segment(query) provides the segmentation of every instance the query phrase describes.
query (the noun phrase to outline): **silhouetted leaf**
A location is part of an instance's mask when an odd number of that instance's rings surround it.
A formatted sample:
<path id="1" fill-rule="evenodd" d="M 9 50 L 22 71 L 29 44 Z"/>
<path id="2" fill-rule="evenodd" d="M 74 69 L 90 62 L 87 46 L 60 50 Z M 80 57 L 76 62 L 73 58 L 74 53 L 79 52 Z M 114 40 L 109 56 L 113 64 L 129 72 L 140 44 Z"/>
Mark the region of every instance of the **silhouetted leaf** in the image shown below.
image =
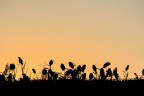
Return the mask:
<path id="1" fill-rule="evenodd" d="M 116 79 L 118 80 L 119 76 L 117 72 L 117 66 L 113 71 L 113 73 Z"/>
<path id="2" fill-rule="evenodd" d="M 81 65 L 80 65 L 78 66 L 77 67 L 77 71 L 81 71 Z"/>
<path id="3" fill-rule="evenodd" d="M 19 63 L 23 65 L 23 59 L 22 61 L 21 57 L 18 57 Z"/>
<path id="4" fill-rule="evenodd" d="M 105 77 L 105 73 L 103 68 L 101 68 L 100 71 L 100 76 L 103 80 Z"/>
<path id="5" fill-rule="evenodd" d="M 64 64 L 59 65 L 61 66 L 62 71 L 64 71 L 66 69 L 64 65 Z"/>
<path id="6" fill-rule="evenodd" d="M 42 75 L 46 75 L 47 73 L 47 71 L 45 67 L 42 71 Z"/>
<path id="7" fill-rule="evenodd" d="M 74 64 L 71 62 L 69 62 L 69 66 L 73 69 L 74 68 Z"/>
<path id="8" fill-rule="evenodd" d="M 36 70 L 33 68 L 32 70 L 34 74 L 36 74 Z"/>
<path id="9" fill-rule="evenodd" d="M 95 65 L 92 65 L 93 72 L 94 70 L 96 72 L 97 69 Z"/>
<path id="10" fill-rule="evenodd" d="M 15 70 L 15 65 L 14 64 L 10 64 L 10 70 Z"/>
<path id="11" fill-rule="evenodd" d="M 106 62 L 103 66 L 103 68 L 105 68 L 109 66 L 110 64 L 110 62 Z"/>
<path id="12" fill-rule="evenodd" d="M 84 72 L 86 68 L 86 67 L 85 63 L 82 67 L 82 70 L 80 71 Z"/>
<path id="13" fill-rule="evenodd" d="M 113 71 L 113 73 L 117 73 L 117 66 Z"/>
<path id="14" fill-rule="evenodd" d="M 53 62 L 53 60 L 50 60 L 49 65 L 52 66 Z"/>
<path id="15" fill-rule="evenodd" d="M 129 67 L 129 65 L 127 65 L 125 69 L 125 71 L 128 71 Z"/>
<path id="16" fill-rule="evenodd" d="M 110 76 L 111 78 L 112 74 L 111 68 L 110 68 L 105 72 L 107 72 L 107 76 Z"/>

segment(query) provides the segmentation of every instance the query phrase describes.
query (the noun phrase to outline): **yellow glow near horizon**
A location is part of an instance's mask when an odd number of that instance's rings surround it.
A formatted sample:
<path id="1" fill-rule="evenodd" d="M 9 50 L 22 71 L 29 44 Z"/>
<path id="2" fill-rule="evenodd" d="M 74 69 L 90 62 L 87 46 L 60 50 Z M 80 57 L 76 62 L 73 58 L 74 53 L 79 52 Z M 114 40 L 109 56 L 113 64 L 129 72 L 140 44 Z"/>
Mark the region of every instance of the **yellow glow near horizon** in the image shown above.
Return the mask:
<path id="1" fill-rule="evenodd" d="M 144 0 L 122 0 L 118 1 L 112 0 L 39 0 L 11 0 L 1 0 L 0 3 L 0 71 L 3 70 L 6 63 L 18 63 L 17 58 L 19 56 L 23 58 L 29 68 L 34 68 L 38 69 L 41 67 L 39 65 L 47 64 L 51 58 L 55 61 L 53 68 L 59 72 L 59 66 L 61 63 L 68 64 L 69 60 L 75 62 L 77 65 L 82 64 L 87 64 L 87 69 L 89 72 L 92 70 L 90 65 L 95 64 L 100 67 L 107 61 L 111 62 L 113 68 L 117 66 L 120 72 L 126 67 L 128 63 L 130 66 L 130 73 L 132 77 L 134 72 L 141 74 L 141 71 L 144 67 L 144 17 Z"/>

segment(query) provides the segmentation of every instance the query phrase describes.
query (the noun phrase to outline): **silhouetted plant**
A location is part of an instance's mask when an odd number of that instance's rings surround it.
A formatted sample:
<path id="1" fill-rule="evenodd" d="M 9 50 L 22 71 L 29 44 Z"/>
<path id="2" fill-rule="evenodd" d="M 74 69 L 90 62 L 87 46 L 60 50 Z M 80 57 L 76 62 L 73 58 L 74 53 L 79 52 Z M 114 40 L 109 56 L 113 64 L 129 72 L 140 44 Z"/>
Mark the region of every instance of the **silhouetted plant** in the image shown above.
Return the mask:
<path id="1" fill-rule="evenodd" d="M 22 74 L 22 77 L 24 78 L 20 78 L 20 81 L 25 82 L 31 81 L 30 80 L 30 79 L 26 74 Z"/>
<path id="2" fill-rule="evenodd" d="M 102 68 L 100 68 L 100 69 L 95 66 L 95 65 L 92 65 L 92 69 L 93 69 L 94 73 L 96 75 L 96 78 L 95 79 L 106 80 L 107 77 L 110 76 L 112 78 L 112 74 L 111 74 L 110 69 L 106 71 L 107 72 L 107 74 L 105 73 L 106 68 L 111 64 L 109 62 L 106 62 L 103 66 Z M 100 74 L 98 75 L 97 69 L 99 69 L 100 70 Z M 104 69 L 105 69 L 105 70 Z M 107 71 L 108 71 L 108 72 Z"/>
<path id="3" fill-rule="evenodd" d="M 15 70 L 15 65 L 14 64 L 10 64 L 10 70 Z"/>
<path id="4" fill-rule="evenodd" d="M 68 69 L 65 73 L 66 80 L 67 79 L 71 79 L 72 69 Z"/>
<path id="5" fill-rule="evenodd" d="M 23 62 L 23 61 L 21 57 L 18 57 L 18 60 L 21 65 L 22 74 L 26 74 L 24 73 L 25 65 Z"/>
<path id="6" fill-rule="evenodd" d="M 33 67 L 32 72 L 37 79 L 36 72 L 36 71 Z M 30 74 L 30 79 L 31 77 L 31 72 Z M 35 78 L 34 77 L 34 79 L 35 79 Z"/>
<path id="7" fill-rule="evenodd" d="M 64 73 L 58 73 L 52 70 L 52 66 L 54 63 L 53 59 L 52 61 L 51 59 L 48 64 L 49 67 L 45 68 L 44 67 L 41 74 L 42 76 L 42 80 L 56 81 L 59 80 L 86 80 L 86 73 L 84 71 L 86 70 L 86 66 L 85 64 L 76 66 L 73 62 L 68 62 L 69 66 L 69 68 L 66 68 L 64 64 L 61 64 L 60 67 L 63 72 Z M 110 62 L 106 62 L 102 67 L 103 68 L 97 68 L 96 65 L 92 65 L 93 73 L 92 71 L 89 75 L 89 79 L 90 81 L 95 80 L 113 80 L 113 76 L 114 78 L 114 80 L 120 80 L 120 79 L 119 75 L 117 71 L 117 66 L 112 72 L 111 68 L 109 68 L 107 67 L 111 65 Z M 0 75 L 0 82 L 7 81 L 11 82 L 15 81 L 15 79 L 18 67 L 20 64 L 22 72 L 22 78 L 21 76 L 20 81 L 30 81 L 31 75 L 30 73 L 30 79 L 27 75 L 26 76 L 27 70 L 25 74 L 24 71 L 26 62 L 24 65 L 22 58 L 20 57 L 18 57 L 18 60 L 19 64 L 18 66 L 14 66 L 16 65 L 12 63 L 10 64 L 6 64 L 4 71 Z M 124 76 L 127 81 L 128 75 L 129 65 L 127 65 L 124 71 Z M 144 75 L 144 70 L 143 68 L 141 77 L 136 73 L 134 73 L 135 77 L 134 79 L 139 80 L 137 79 L 142 79 Z M 31 70 L 34 75 L 37 73 L 35 69 L 34 68 Z"/>
<path id="8" fill-rule="evenodd" d="M 105 80 L 106 78 L 105 73 L 103 68 L 101 68 L 100 71 L 100 78 L 101 80 Z"/>
<path id="9" fill-rule="evenodd" d="M 82 67 L 81 71 L 84 72 L 86 68 L 86 67 L 85 63 Z"/>
<path id="10" fill-rule="evenodd" d="M 112 80 L 113 72 L 112 74 L 111 68 L 107 68 L 109 69 L 106 71 L 106 77 L 110 77 L 110 80 Z"/>
<path id="11" fill-rule="evenodd" d="M 52 66 L 54 61 L 52 60 L 50 60 L 49 65 L 51 70 L 51 66 Z"/>
<path id="12" fill-rule="evenodd" d="M 48 74 L 47 69 L 48 68 L 43 68 L 42 73 L 42 80 L 46 80 L 47 78 L 47 72 Z"/>
<path id="13" fill-rule="evenodd" d="M 81 65 L 78 65 L 77 68 L 76 72 L 77 72 L 78 79 L 80 79 L 80 76 L 82 68 Z"/>
<path id="14" fill-rule="evenodd" d="M 15 70 L 15 66 L 12 62 L 12 64 L 6 64 L 4 72 L 3 71 L 2 76 L 3 76 L 6 78 L 4 79 L 10 82 L 15 81 L 15 77 L 16 75 Z"/>
<path id="15" fill-rule="evenodd" d="M 65 79 L 78 80 L 82 80 L 86 79 L 86 75 L 85 77 L 86 73 L 84 73 L 85 69 L 86 69 L 86 65 L 85 64 L 81 66 L 82 65 L 78 65 L 75 69 L 75 65 L 71 62 L 69 62 L 69 65 L 70 69 L 65 68 L 64 64 L 61 64 L 60 66 L 63 72 L 65 70 L 63 78 L 61 75 L 61 79 Z M 67 70 L 66 71 L 66 69 L 67 69 Z"/>
<path id="16" fill-rule="evenodd" d="M 9 66 L 10 65 L 6 64 L 5 69 L 3 73 L 4 77 L 5 76 L 8 74 Z"/>
<path id="17" fill-rule="evenodd" d="M 123 81 L 119 76 L 118 72 L 118 68 L 116 67 L 113 69 L 108 66 L 112 65 L 108 62 L 105 63 L 101 68 L 97 68 L 96 64 L 91 66 L 92 70 L 88 76 L 87 78 L 87 74 L 85 73 L 86 67 L 86 65 L 85 64 L 81 65 L 76 65 L 76 64 L 72 62 L 68 62 L 68 68 L 66 68 L 64 64 L 60 64 L 59 68 L 60 67 L 62 72 L 58 73 L 57 72 L 53 70 L 52 65 L 53 67 L 54 61 L 52 60 L 51 59 L 47 65 L 42 69 L 40 75 L 41 73 L 40 79 L 32 79 L 25 73 L 28 73 L 24 71 L 25 65 L 23 62 L 23 61 L 19 56 L 19 63 L 17 67 L 14 63 L 6 64 L 4 71 L 0 73 L 0 87 L 1 89 L 3 85 L 5 89 L 7 86 L 10 90 L 11 93 L 10 94 L 16 90 L 20 93 L 19 91 L 23 92 L 30 92 L 27 90 L 33 91 L 33 93 L 38 92 L 44 92 L 47 94 L 49 94 L 49 92 L 54 91 L 52 95 L 56 95 L 54 93 L 58 93 L 60 95 L 59 93 L 62 92 L 62 95 L 65 94 L 63 91 L 58 92 L 60 91 L 58 90 L 63 90 L 67 91 L 73 95 L 77 94 L 78 95 L 84 95 L 82 96 L 88 95 L 90 95 L 86 93 L 100 93 L 100 95 L 104 95 L 101 93 L 106 93 L 107 96 L 110 91 L 110 94 L 114 92 L 119 92 L 119 89 L 121 89 L 121 91 L 127 92 L 127 88 L 131 88 L 135 91 L 136 90 L 132 88 L 138 88 L 138 85 L 142 85 L 141 80 L 143 80 L 144 72 L 144 68 L 139 76 L 137 73 L 134 73 L 135 78 L 133 79 L 139 81 L 139 82 L 135 84 L 134 85 L 135 81 L 129 82 L 125 80 Z M 15 78 L 15 73 L 17 72 L 18 66 L 21 66 L 22 68 L 22 73 L 19 81 L 16 81 Z M 35 75 L 40 73 L 33 68 L 30 71 L 30 76 L 31 78 L 31 74 Z M 129 65 L 127 65 L 124 71 L 125 73 L 126 74 L 127 74 L 129 69 Z M 79 90 L 83 90 L 82 94 L 80 93 L 74 93 L 74 91 L 77 92 L 82 92 Z M 87 90 L 87 89 L 95 89 L 91 91 Z M 0 92 L 0 95 L 3 90 L 4 89 L 2 89 Z M 13 87 L 10 87 L 6 84 L 8 84 Z M 100 91 L 98 89 L 102 90 L 102 92 L 98 92 Z M 11 90 L 15 89 L 12 92 Z M 89 91 L 88 92 L 84 92 L 87 91 Z M 123 82 L 125 83 L 120 83 Z M 75 87 L 75 91 L 74 89 Z"/>
<path id="18" fill-rule="evenodd" d="M 94 77 L 92 73 L 89 74 L 89 79 L 90 81 L 94 80 Z"/>
<path id="19" fill-rule="evenodd" d="M 50 69 L 48 69 L 48 80 L 52 80 L 54 76 L 54 72 Z"/>
<path id="20" fill-rule="evenodd" d="M 119 78 L 119 74 L 117 72 L 117 66 L 113 71 L 113 73 L 115 77 L 116 80 L 120 79 Z"/>
<path id="21" fill-rule="evenodd" d="M 81 76 L 81 80 L 86 80 L 86 73 L 83 73 Z"/>
<path id="22" fill-rule="evenodd" d="M 73 69 L 74 69 L 74 64 L 71 62 L 69 62 L 69 66 Z"/>
<path id="23" fill-rule="evenodd" d="M 10 64 L 10 67 L 9 68 L 11 72 L 13 79 L 12 77 L 13 80 L 11 81 L 14 81 L 16 76 L 15 68 L 15 64 Z"/>
<path id="24" fill-rule="evenodd" d="M 8 81 L 11 82 L 13 81 L 13 75 L 10 73 L 7 78 Z"/>
<path id="25" fill-rule="evenodd" d="M 22 74 L 22 78 L 19 79 L 22 81 L 29 81 L 30 79 L 26 74 L 27 72 L 26 70 L 26 73 L 24 72 L 26 63 L 23 63 L 23 61 L 21 57 L 18 57 L 18 60 L 21 66 Z"/>
<path id="26" fill-rule="evenodd" d="M 97 71 L 97 67 L 94 65 L 92 65 L 92 70 L 93 68 L 94 73 L 96 76 L 95 80 L 96 78 L 97 80 L 98 75 Z"/>
<path id="27" fill-rule="evenodd" d="M 81 75 L 80 79 L 82 80 L 86 80 L 86 73 L 84 72 L 86 68 L 86 65 L 84 65 L 86 64 L 82 65 L 81 70 Z"/>
<path id="28" fill-rule="evenodd" d="M 54 61 L 52 60 L 51 59 L 49 63 L 50 69 L 49 67 L 47 71 L 48 79 L 49 81 L 54 80 L 55 82 L 58 78 L 58 74 L 51 69 L 52 64 L 53 66 Z"/>
<path id="29" fill-rule="evenodd" d="M 128 76 L 129 72 L 128 74 L 129 66 L 128 64 L 125 69 L 125 71 L 123 71 L 124 73 L 125 80 L 127 80 Z"/>
<path id="30" fill-rule="evenodd" d="M 65 73 L 67 72 L 65 72 L 66 70 L 65 65 L 63 64 L 60 65 L 62 71 Z M 60 79 L 66 79 L 66 75 L 64 74 L 60 74 L 59 80 Z"/>
<path id="31" fill-rule="evenodd" d="M 60 66 L 63 72 L 65 69 L 66 69 L 64 65 L 65 64 L 61 64 Z"/>

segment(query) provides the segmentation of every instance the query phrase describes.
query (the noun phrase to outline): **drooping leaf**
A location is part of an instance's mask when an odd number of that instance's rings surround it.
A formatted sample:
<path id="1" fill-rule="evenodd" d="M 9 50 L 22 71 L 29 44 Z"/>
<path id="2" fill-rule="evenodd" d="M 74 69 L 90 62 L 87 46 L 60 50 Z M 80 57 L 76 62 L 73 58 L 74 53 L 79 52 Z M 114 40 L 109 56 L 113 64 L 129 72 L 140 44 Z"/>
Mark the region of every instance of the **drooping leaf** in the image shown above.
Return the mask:
<path id="1" fill-rule="evenodd" d="M 105 68 L 109 66 L 110 64 L 110 62 L 106 62 L 103 66 L 103 68 Z"/>

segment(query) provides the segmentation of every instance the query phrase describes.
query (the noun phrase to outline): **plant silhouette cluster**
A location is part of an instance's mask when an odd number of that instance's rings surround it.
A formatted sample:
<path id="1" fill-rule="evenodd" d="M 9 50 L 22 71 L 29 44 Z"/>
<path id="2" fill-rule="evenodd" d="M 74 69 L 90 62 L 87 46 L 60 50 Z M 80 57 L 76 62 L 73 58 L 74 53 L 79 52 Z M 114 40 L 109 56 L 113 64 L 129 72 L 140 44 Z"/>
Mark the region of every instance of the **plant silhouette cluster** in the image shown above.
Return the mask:
<path id="1" fill-rule="evenodd" d="M 68 62 L 69 67 L 65 67 L 65 65 L 64 64 L 60 64 L 61 72 L 56 72 L 52 70 L 52 65 L 53 67 L 54 61 L 52 60 L 50 60 L 46 67 L 44 67 L 41 71 L 41 75 L 39 79 L 37 76 L 38 72 L 34 69 L 35 68 L 31 69 L 32 74 L 37 78 L 32 78 L 30 74 L 30 76 L 27 75 L 27 69 L 25 72 L 25 68 L 26 64 L 21 57 L 18 57 L 18 62 L 20 63 L 16 66 L 14 63 L 8 64 L 7 63 L 4 70 L 0 75 L 0 90 L 5 90 L 5 88 L 9 88 L 14 91 L 19 90 L 19 92 L 23 93 L 24 90 L 30 90 L 34 93 L 39 92 L 37 91 L 42 90 L 43 94 L 45 92 L 47 92 L 47 90 L 51 91 L 55 90 L 59 91 L 61 89 L 60 93 L 61 92 L 63 88 L 64 89 L 72 94 L 73 94 L 72 90 L 74 90 L 73 87 L 75 88 L 75 92 L 80 92 L 81 89 L 84 93 L 82 94 L 86 94 L 89 95 L 89 91 L 88 90 L 92 90 L 96 89 L 106 91 L 104 92 L 109 92 L 109 90 L 107 89 L 111 88 L 111 90 L 115 90 L 115 92 L 119 92 L 119 90 L 123 89 L 123 91 L 127 90 L 127 87 L 133 89 L 137 86 L 136 89 L 138 86 L 139 85 L 144 85 L 141 81 L 143 81 L 144 72 L 144 68 L 142 71 L 142 73 L 143 74 L 139 75 L 136 73 L 134 73 L 135 77 L 131 83 L 131 80 L 128 79 L 129 74 L 128 69 L 129 71 L 129 65 L 127 65 L 123 71 L 123 73 L 124 79 L 120 78 L 118 71 L 118 69 L 116 66 L 113 70 L 110 66 L 112 64 L 109 62 L 105 62 L 107 63 L 103 64 L 102 68 L 98 68 L 96 65 L 92 65 L 92 72 L 89 73 L 89 74 L 85 72 L 86 68 L 86 66 L 85 64 L 76 66 L 77 65 L 73 62 Z M 21 69 L 21 77 L 17 80 L 16 78 L 19 66 Z M 138 83 L 132 82 L 134 81 L 138 81 L 141 83 Z M 53 94 L 56 93 L 58 92 L 54 92 Z M 90 91 L 92 94 L 93 92 Z M 101 92 L 98 93 L 102 94 Z M 79 93 L 79 94 L 83 95 L 80 93 Z"/>
<path id="2" fill-rule="evenodd" d="M 103 66 L 102 68 L 97 68 L 96 65 L 92 65 L 93 73 L 92 71 L 89 75 L 88 73 L 89 78 L 86 78 L 87 73 L 85 72 L 86 68 L 86 65 L 80 65 L 76 66 L 76 64 L 72 62 L 68 62 L 69 68 L 66 68 L 64 64 L 60 64 L 60 67 L 62 71 L 62 73 L 54 72 L 51 68 L 51 67 L 54 63 L 54 61 L 52 60 L 50 60 L 47 66 L 49 67 L 44 67 L 41 72 L 41 79 L 37 79 L 40 80 L 54 81 L 63 80 L 90 80 L 88 81 L 97 80 L 109 80 L 113 81 L 122 80 L 119 76 L 118 72 L 116 71 L 118 70 L 117 67 L 112 70 L 109 66 L 112 64 L 110 62 L 106 62 Z M 21 57 L 18 57 L 18 60 L 19 64 L 16 68 L 16 65 L 12 63 L 10 64 L 6 64 L 5 69 L 0 76 L 0 82 L 13 82 L 17 81 L 16 79 L 17 71 L 19 66 L 21 67 L 22 75 L 19 81 L 29 81 L 34 79 L 30 77 L 32 76 L 26 76 L 28 75 L 24 72 L 26 63 L 23 63 L 23 61 Z M 128 64 L 123 72 L 125 80 L 129 79 L 128 78 L 128 74 L 129 66 Z M 142 79 L 144 75 L 144 68 L 142 71 L 142 75 L 138 75 L 137 73 L 134 73 L 135 76 L 134 80 Z M 37 73 L 35 69 L 33 68 L 32 70 L 31 68 L 32 74 L 37 75 Z"/>

